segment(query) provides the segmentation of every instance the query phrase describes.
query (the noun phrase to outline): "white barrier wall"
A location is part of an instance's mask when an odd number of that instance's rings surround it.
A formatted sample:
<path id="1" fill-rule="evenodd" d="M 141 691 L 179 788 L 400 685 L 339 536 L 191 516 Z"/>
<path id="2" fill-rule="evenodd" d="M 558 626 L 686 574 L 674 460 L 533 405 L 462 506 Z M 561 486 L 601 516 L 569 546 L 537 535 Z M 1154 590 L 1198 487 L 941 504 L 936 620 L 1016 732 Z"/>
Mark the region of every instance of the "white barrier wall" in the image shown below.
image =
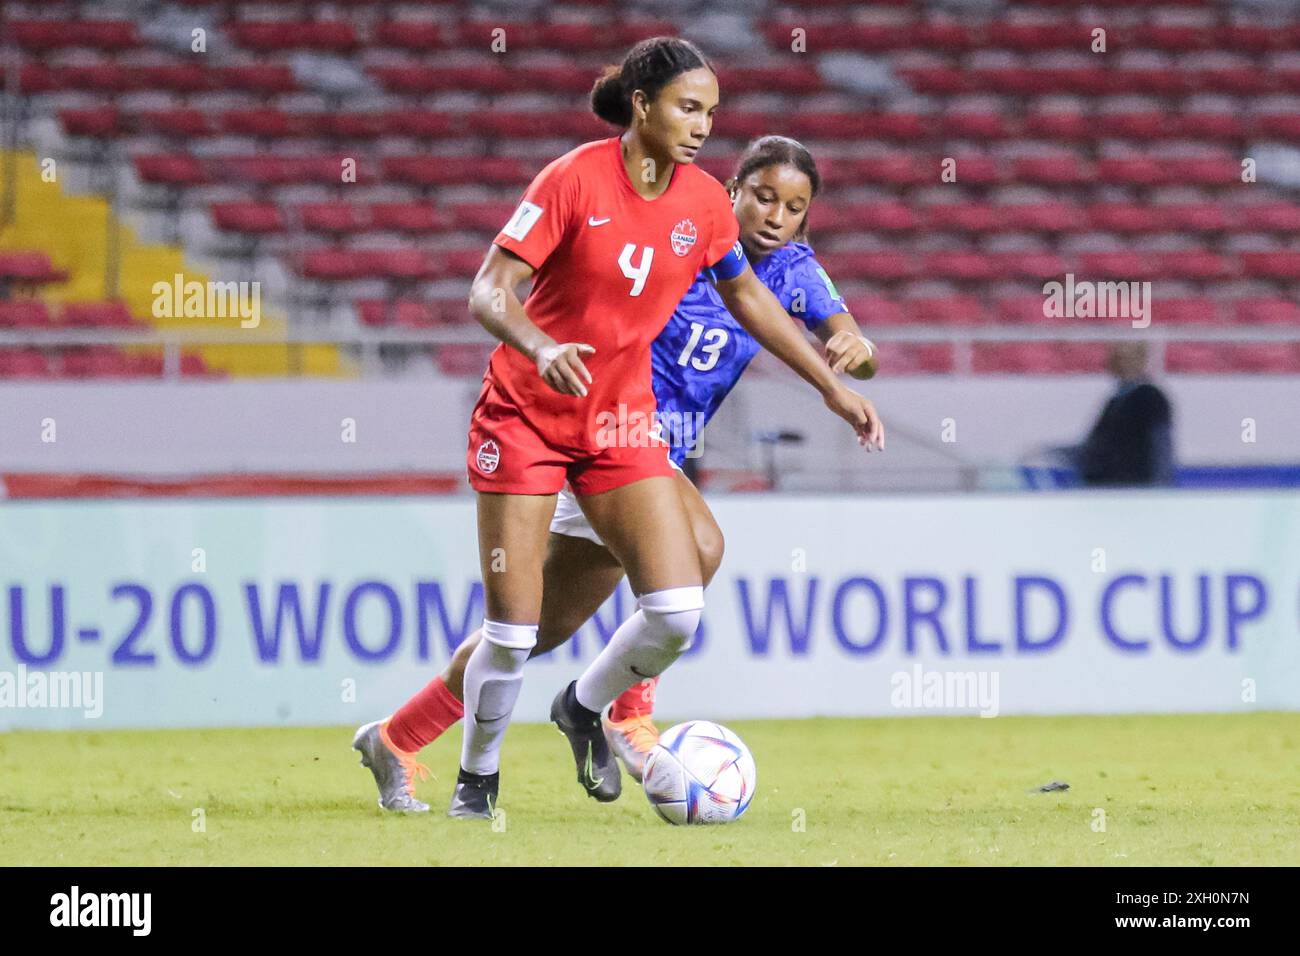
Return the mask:
<path id="1" fill-rule="evenodd" d="M 0 471 L 102 471 L 138 474 L 249 471 L 355 472 L 464 469 L 468 417 L 480 383 L 473 379 L 402 381 L 239 380 L 216 383 L 0 383 Z M 785 487 L 842 488 L 844 476 L 881 477 L 949 466 L 954 459 L 980 464 L 1006 464 L 1042 445 L 1081 441 L 1114 386 L 1102 376 L 949 378 L 921 376 L 855 384 L 875 402 L 893 436 L 885 455 L 865 458 L 845 425 L 825 411 L 817 395 L 783 368 L 770 375 L 752 371 L 739 385 L 703 438 L 710 467 L 751 467 L 757 460 L 748 439 L 753 430 L 797 429 L 809 437 L 798 449 L 780 451 L 780 463 L 793 474 Z M 1177 452 L 1184 463 L 1240 464 L 1294 462 L 1300 443 L 1300 379 L 1288 376 L 1190 377 L 1162 381 L 1175 407 Z M 356 441 L 342 441 L 344 419 L 354 422 Z M 55 422 L 57 441 L 47 441 L 48 421 Z"/>
<path id="2" fill-rule="evenodd" d="M 1016 496 L 848 498 L 720 497 L 711 500 L 729 543 L 694 649 L 663 679 L 659 711 L 681 717 L 1228 711 L 1300 707 L 1300 496 L 1285 494 L 1073 493 Z M 446 664 L 451 648 L 482 618 L 472 503 L 463 497 L 425 501 L 348 498 L 194 502 L 4 503 L 0 516 L 0 728 L 352 724 L 387 714 Z M 543 721 L 550 698 L 594 655 L 632 604 L 625 593 L 580 631 L 570 646 L 530 664 L 517 712 L 520 720 Z"/>

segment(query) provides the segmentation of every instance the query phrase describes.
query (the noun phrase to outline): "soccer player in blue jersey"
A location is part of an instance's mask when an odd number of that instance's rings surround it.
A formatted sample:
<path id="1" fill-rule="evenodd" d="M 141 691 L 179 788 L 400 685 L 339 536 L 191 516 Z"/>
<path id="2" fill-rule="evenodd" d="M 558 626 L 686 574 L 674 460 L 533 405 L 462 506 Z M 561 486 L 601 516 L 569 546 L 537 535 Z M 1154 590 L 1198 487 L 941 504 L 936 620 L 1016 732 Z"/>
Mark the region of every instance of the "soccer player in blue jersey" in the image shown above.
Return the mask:
<path id="1" fill-rule="evenodd" d="M 827 360 L 834 370 L 865 380 L 876 373 L 876 354 L 806 241 L 808 208 L 820 188 L 820 177 L 810 152 L 800 143 L 782 136 L 766 136 L 753 141 L 743 153 L 735 177 L 727 183 L 740 227 L 739 246 L 756 274 L 789 312 L 824 343 Z M 705 586 L 711 581 L 723 558 L 723 535 L 701 494 L 679 468 L 696 445 L 701 432 L 758 351 L 759 345 L 727 310 L 709 275 L 701 273 L 652 347 L 653 380 L 661 436 L 667 442 L 698 549 Z M 625 571 L 588 524 L 574 496 L 566 490 L 559 495 L 544 569 L 543 602 L 535 655 L 554 649 L 568 640 L 617 589 Z M 416 776 L 428 773 L 414 755 L 462 716 L 464 665 L 481 635 L 476 631 L 459 646 L 446 671 L 392 715 L 384 726 L 393 746 L 391 767 L 371 767 L 381 791 L 403 787 L 409 797 Z M 640 781 L 645 758 L 659 737 L 651 716 L 658 677 L 632 685 L 603 716 L 606 740 L 633 777 Z M 449 813 L 454 816 L 491 816 L 488 805 L 461 804 L 459 791 Z M 884 427 L 872 408 L 877 427 L 875 447 L 884 450 Z M 591 756 L 593 765 L 609 764 L 609 751 Z M 578 778 L 590 795 L 612 800 L 608 794 L 595 794 L 580 773 Z"/>

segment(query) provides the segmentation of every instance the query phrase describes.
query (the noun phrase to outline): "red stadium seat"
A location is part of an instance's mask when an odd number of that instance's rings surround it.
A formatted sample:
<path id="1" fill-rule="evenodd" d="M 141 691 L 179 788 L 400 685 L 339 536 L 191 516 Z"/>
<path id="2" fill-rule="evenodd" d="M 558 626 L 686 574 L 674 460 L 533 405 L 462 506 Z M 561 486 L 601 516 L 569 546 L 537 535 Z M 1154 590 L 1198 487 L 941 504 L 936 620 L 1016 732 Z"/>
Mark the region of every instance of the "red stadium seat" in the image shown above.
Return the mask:
<path id="1" fill-rule="evenodd" d="M 918 298 L 903 300 L 901 304 L 911 321 L 920 324 L 943 325 L 975 325 L 984 324 L 989 318 L 987 311 L 979 299 L 969 296 L 947 296 Z"/>
<path id="2" fill-rule="evenodd" d="M 981 374 L 1031 374 L 1096 373 L 1104 370 L 1106 347 L 1098 343 L 1060 342 L 1035 342 L 1018 343 L 975 343 L 972 356 L 972 371 Z"/>
<path id="3" fill-rule="evenodd" d="M 1163 208 L 1144 204 L 1111 202 L 1092 205 L 1086 209 L 1086 223 L 1094 229 L 1125 234 L 1154 232 L 1167 228 L 1168 218 Z"/>
<path id="4" fill-rule="evenodd" d="M 998 253 L 991 257 L 995 268 L 995 275 L 999 277 L 1038 280 L 1062 279 L 1067 270 L 1066 262 L 1057 254 L 1049 252 L 1016 251 Z"/>
<path id="5" fill-rule="evenodd" d="M 810 213 L 810 229 L 818 233 L 867 231 L 893 233 L 914 231 L 920 224 L 920 220 L 912 208 L 903 203 L 895 201 L 853 204 L 814 204 Z"/>
<path id="6" fill-rule="evenodd" d="M 1000 211 L 987 204 L 977 203 L 945 203 L 923 207 L 923 216 L 926 229 L 975 233 L 993 232 L 1003 227 L 1003 223 Z"/>
<path id="7" fill-rule="evenodd" d="M 233 41 L 238 45 L 263 53 L 297 49 L 310 49 L 341 53 L 351 51 L 357 44 L 356 32 L 350 23 L 342 21 L 316 21 L 300 22 L 278 21 L 237 21 L 230 24 L 227 29 Z"/>
<path id="8" fill-rule="evenodd" d="M 1226 231 L 1235 225 L 1235 217 L 1231 207 L 1215 203 L 1179 203 L 1156 208 L 1165 228 L 1181 231 L 1214 233 Z"/>
<path id="9" fill-rule="evenodd" d="M 1045 297 L 1040 295 L 1001 299 L 995 305 L 997 322 L 1004 324 L 1023 324 L 1028 325 L 1067 322 L 1071 320 L 1054 317 L 1050 317 L 1045 314 Z"/>
<path id="10" fill-rule="evenodd" d="M 1240 218 L 1240 224 L 1243 228 L 1251 230 L 1265 230 L 1291 234 L 1300 233 L 1300 205 L 1278 202 L 1268 202 L 1239 207 L 1235 210 Z"/>
<path id="11" fill-rule="evenodd" d="M 1181 126 L 1173 116 L 1161 111 L 1152 110 L 1142 112 L 1104 113 L 1095 120 L 1097 131 L 1103 135 L 1141 140 L 1162 138 L 1180 134 Z"/>
<path id="12" fill-rule="evenodd" d="M 954 367 L 953 347 L 946 343 L 919 344 L 915 343 L 886 343 L 879 343 L 881 351 L 880 365 L 890 376 L 914 374 L 947 374 L 952 372 Z"/>
<path id="13" fill-rule="evenodd" d="M 135 373 L 132 364 L 119 349 L 109 346 L 89 346 L 68 349 L 64 352 L 62 369 L 65 376 L 80 378 L 121 378 L 130 377 Z"/>
<path id="14" fill-rule="evenodd" d="M 1185 138 L 1204 140 L 1239 140 L 1245 138 L 1248 132 L 1246 124 L 1239 114 L 1225 112 L 1186 112 L 1173 119 L 1179 134 Z"/>
<path id="15" fill-rule="evenodd" d="M 54 267 L 48 254 L 40 251 L 0 251 L 0 281 L 34 285 L 60 283 L 68 280 L 68 273 Z"/>
<path id="16" fill-rule="evenodd" d="M 1171 323 L 1197 325 L 1210 325 L 1223 323 L 1225 317 L 1225 310 L 1219 300 L 1207 298 L 1181 298 L 1173 299 L 1157 297 L 1152 305 L 1152 319 L 1161 323 Z"/>
<path id="17" fill-rule="evenodd" d="M 115 107 L 90 109 L 66 109 L 60 111 L 59 117 L 65 131 L 69 136 L 82 136 L 94 138 L 107 138 L 118 134 L 121 130 L 121 114 Z"/>
<path id="18" fill-rule="evenodd" d="M 454 184 L 485 183 L 500 185 L 517 185 L 529 179 L 529 173 L 519 161 L 501 157 L 476 158 L 460 157 L 415 156 L 411 157 L 386 157 L 383 161 L 384 175 L 400 182 L 423 187 Z"/>
<path id="19" fill-rule="evenodd" d="M 371 225 L 375 229 L 418 234 L 440 231 L 444 226 L 446 216 L 440 216 L 436 207 L 427 203 L 378 203 L 370 206 Z"/>
<path id="20" fill-rule="evenodd" d="M 461 229 L 468 229 L 489 232 L 494 235 L 504 227 L 516 210 L 517 202 L 491 202 L 487 203 L 471 203 L 458 205 L 448 210 L 455 227 Z"/>
<path id="21" fill-rule="evenodd" d="M 220 121 L 223 131 L 231 134 L 251 136 L 268 139 L 278 139 L 302 135 L 313 131 L 315 125 L 310 118 L 299 114 L 290 114 L 278 109 L 268 107 L 256 109 L 230 110 L 221 115 Z"/>
<path id="22" fill-rule="evenodd" d="M 1143 254 L 1124 251 L 1083 253 L 1079 258 L 1079 267 L 1088 279 L 1098 280 L 1103 279 L 1130 281 L 1148 280 L 1156 277 L 1155 264 Z"/>
<path id="23" fill-rule="evenodd" d="M 428 110 L 412 109 L 394 111 L 383 114 L 382 119 L 386 131 L 422 139 L 434 139 L 450 134 L 453 129 L 452 117 L 447 113 Z"/>
<path id="24" fill-rule="evenodd" d="M 1248 277 L 1291 281 L 1300 280 L 1300 252 L 1286 251 L 1277 252 L 1245 252 L 1241 253 L 1242 274 Z"/>
<path id="25" fill-rule="evenodd" d="M 249 202 L 216 203 L 212 208 L 214 222 L 219 230 L 261 235 L 277 234 L 284 232 L 285 224 L 279 207 L 273 203 Z"/>
<path id="26" fill-rule="evenodd" d="M 857 296 L 848 298 L 846 302 L 850 312 L 862 328 L 869 331 L 880 326 L 893 326 L 906 324 L 908 320 L 903 308 L 897 301 L 878 297 Z"/>
<path id="27" fill-rule="evenodd" d="M 30 378 L 41 379 L 54 377 L 53 371 L 47 358 L 36 348 L 8 348 L 0 347 L 0 379 L 26 379 Z"/>
<path id="28" fill-rule="evenodd" d="M 978 253 L 962 251 L 926 253 L 921 260 L 921 273 L 926 276 L 956 281 L 979 282 L 993 278 L 997 271 L 994 264 L 984 256 Z"/>
<path id="29" fill-rule="evenodd" d="M 143 76 L 118 62 L 80 64 L 63 66 L 55 72 L 55 82 L 58 88 L 62 89 L 111 94 L 128 92 L 142 88 Z"/>
<path id="30" fill-rule="evenodd" d="M 36 52 L 47 52 L 71 48 L 83 48 L 107 51 L 121 51 L 138 46 L 140 42 L 135 23 L 128 20 L 76 20 L 59 18 L 58 19 L 27 21 L 12 21 L 7 24 L 8 31 L 19 47 Z"/>
<path id="31" fill-rule="evenodd" d="M 1165 370 L 1172 374 L 1203 373 L 1220 374 L 1229 371 L 1229 358 L 1225 354 L 1224 345 L 1220 343 L 1196 342 L 1169 342 L 1165 348 Z"/>
<path id="32" fill-rule="evenodd" d="M 50 327 L 51 323 L 49 309 L 43 301 L 31 299 L 21 300 L 0 300 L 0 328 L 25 329 L 37 329 Z"/>
<path id="33" fill-rule="evenodd" d="M 1002 114 L 995 112 L 949 112 L 943 117 L 942 126 L 945 134 L 956 137 L 993 140 L 1007 137 L 1011 131 L 1011 124 Z"/>
<path id="34" fill-rule="evenodd" d="M 1015 160 L 1012 165 L 1016 181 L 1028 183 L 1057 186 L 1081 184 L 1090 181 L 1091 177 L 1078 158 L 1071 153 L 1047 157 L 1025 157 Z"/>
<path id="35" fill-rule="evenodd" d="M 1092 119 L 1082 112 L 1032 112 L 1025 120 L 1025 131 L 1053 142 L 1067 141 L 1079 142 L 1092 140 L 1097 135 Z"/>
<path id="36" fill-rule="evenodd" d="M 213 88 L 215 81 L 213 74 L 202 66 L 194 63 L 161 63 L 163 64 L 142 65 L 135 68 L 141 80 L 141 88 L 184 94 L 190 94 L 208 91 Z"/>
<path id="37" fill-rule="evenodd" d="M 468 279 L 477 273 L 483 262 L 487 249 L 479 245 L 471 249 L 446 250 L 439 253 L 444 267 L 449 275 Z"/>
<path id="38" fill-rule="evenodd" d="M 246 65 L 217 67 L 213 69 L 212 80 L 214 88 L 234 90 L 265 95 L 272 95 L 292 92 L 297 89 L 297 83 L 290 68 L 280 64 L 244 64 Z"/>
<path id="39" fill-rule="evenodd" d="M 1209 251 L 1198 250 L 1196 251 L 1178 251 L 1157 253 L 1155 257 L 1159 276 L 1167 278 L 1207 281 L 1232 277 L 1236 272 L 1234 263 L 1226 257 Z"/>
<path id="40" fill-rule="evenodd" d="M 819 252 L 818 257 L 826 271 L 840 280 L 858 279 L 889 282 L 912 278 L 918 274 L 917 264 L 909 254 L 893 251 L 858 251 L 854 252 Z"/>
<path id="41" fill-rule="evenodd" d="M 449 37 L 446 29 L 441 23 L 424 21 L 392 20 L 376 24 L 371 36 L 372 45 L 400 48 L 416 51 L 423 51 L 439 49 Z"/>
<path id="42" fill-rule="evenodd" d="M 313 232 L 339 235 L 364 231 L 369 224 L 368 219 L 363 208 L 351 202 L 340 201 L 304 204 L 298 207 L 298 216 L 303 228 Z"/>
<path id="43" fill-rule="evenodd" d="M 1212 49 L 1216 41 L 1213 31 L 1209 28 L 1183 24 L 1154 23 L 1138 28 L 1137 38 L 1144 46 L 1164 51 L 1180 53 Z"/>
<path id="44" fill-rule="evenodd" d="M 371 113 L 325 113 L 303 118 L 308 120 L 306 131 L 309 135 L 320 135 L 345 139 L 373 139 L 383 134 L 390 128 L 388 115 Z"/>
<path id="45" fill-rule="evenodd" d="M 1060 233 L 1077 231 L 1083 223 L 1083 216 L 1080 210 L 1071 203 L 1059 202 L 1010 204 L 996 208 L 996 213 L 1006 224 L 1007 229 L 1051 233 Z"/>
<path id="46" fill-rule="evenodd" d="M 389 92 L 407 95 L 424 95 L 455 90 L 485 94 L 498 94 L 517 90 L 527 81 L 524 71 L 514 72 L 497 63 L 488 63 L 475 66 L 465 66 L 452 70 L 434 68 L 426 66 L 374 66 L 367 69 Z M 586 83 L 590 86 L 591 77 L 589 72 Z"/>
<path id="47" fill-rule="evenodd" d="M 481 375 L 486 368 L 491 351 L 494 346 L 486 344 L 482 345 L 462 344 L 464 345 L 443 345 L 434 347 L 439 370 L 448 375 Z"/>
<path id="48" fill-rule="evenodd" d="M 205 169 L 198 159 L 188 154 L 156 154 L 135 157 L 135 164 L 140 177 L 144 182 L 174 186 L 193 186 L 208 182 L 209 178 Z"/>
<path id="49" fill-rule="evenodd" d="M 1233 319 L 1236 323 L 1248 325 L 1291 325 L 1300 327 L 1300 303 L 1290 299 L 1272 299 L 1248 298 L 1233 303 Z"/>
<path id="50" fill-rule="evenodd" d="M 858 185 L 878 184 L 899 187 L 906 187 L 928 182 L 939 182 L 940 169 L 937 162 L 932 166 L 910 153 L 898 153 L 889 155 L 851 160 L 838 160 L 832 166 L 841 182 L 852 182 Z"/>
<path id="51" fill-rule="evenodd" d="M 774 89 L 780 89 L 792 95 L 817 93 L 823 89 L 824 84 L 815 67 L 809 64 L 788 62 L 765 66 L 748 67 L 735 64 L 719 67 L 719 83 L 730 94 L 749 92 L 764 92 Z M 587 88 L 591 86 L 591 77 L 587 76 Z"/>
<path id="52" fill-rule="evenodd" d="M 354 281 L 366 276 L 366 265 L 360 257 L 350 250 L 332 249 L 319 249 L 302 253 L 298 258 L 298 268 L 303 276 L 310 279 L 325 281 Z"/>
<path id="53" fill-rule="evenodd" d="M 326 281 L 349 281 L 361 279 L 419 280 L 439 278 L 444 272 L 433 256 L 422 249 L 322 249 L 309 251 L 299 256 L 299 270 L 304 277 Z"/>
<path id="54" fill-rule="evenodd" d="M 140 111 L 134 115 L 135 124 L 139 130 L 179 139 L 184 138 L 195 138 L 208 135 L 213 131 L 214 125 L 210 116 L 202 111 L 192 108 L 169 109 Z"/>
<path id="55" fill-rule="evenodd" d="M 443 275 L 443 269 L 435 255 L 420 249 L 384 249 L 368 251 L 360 254 L 364 259 L 368 274 L 392 280 L 422 280 L 438 278 Z"/>
<path id="56" fill-rule="evenodd" d="M 356 303 L 358 314 L 363 324 L 374 327 L 395 326 L 410 328 L 430 328 L 444 324 L 438 304 L 425 300 L 361 300 Z"/>
<path id="57" fill-rule="evenodd" d="M 1203 89 L 1227 95 L 1246 96 L 1255 96 L 1281 91 L 1281 80 L 1279 75 L 1275 75 L 1266 70 L 1254 67 L 1224 67 L 1203 69 L 1198 76 L 1199 84 Z"/>
<path id="58" fill-rule="evenodd" d="M 87 302 L 67 303 L 62 309 L 62 320 L 64 324 L 77 327 L 116 328 L 127 329 L 143 327 L 143 324 L 134 319 L 125 303 L 118 301 L 108 302 Z"/>

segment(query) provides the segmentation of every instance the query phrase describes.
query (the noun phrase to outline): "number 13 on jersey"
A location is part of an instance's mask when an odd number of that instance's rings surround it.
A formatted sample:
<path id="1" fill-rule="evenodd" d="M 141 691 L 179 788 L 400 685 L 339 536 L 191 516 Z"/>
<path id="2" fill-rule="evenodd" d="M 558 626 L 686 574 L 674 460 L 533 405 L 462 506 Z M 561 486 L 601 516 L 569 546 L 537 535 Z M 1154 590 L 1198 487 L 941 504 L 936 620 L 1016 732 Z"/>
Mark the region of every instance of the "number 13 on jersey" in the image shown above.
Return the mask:
<path id="1" fill-rule="evenodd" d="M 678 364 L 682 366 L 690 365 L 697 371 L 706 372 L 711 370 L 717 363 L 721 351 L 728 341 L 728 331 L 720 328 L 706 328 L 702 322 L 692 322 L 690 338 L 679 356 Z M 698 344 L 704 357 L 691 357 Z M 699 345 L 702 337 L 703 344 Z"/>

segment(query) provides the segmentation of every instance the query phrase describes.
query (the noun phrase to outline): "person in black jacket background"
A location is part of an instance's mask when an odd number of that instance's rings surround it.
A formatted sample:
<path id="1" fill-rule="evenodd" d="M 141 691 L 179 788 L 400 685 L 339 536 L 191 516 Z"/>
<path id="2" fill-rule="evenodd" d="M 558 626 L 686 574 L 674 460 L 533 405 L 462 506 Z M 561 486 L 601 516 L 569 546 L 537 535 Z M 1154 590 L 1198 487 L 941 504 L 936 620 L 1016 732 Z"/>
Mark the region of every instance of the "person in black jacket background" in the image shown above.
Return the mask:
<path id="1" fill-rule="evenodd" d="M 1107 402 L 1085 441 L 1080 445 L 1062 449 L 1086 486 L 1154 486 L 1174 484 L 1173 422 L 1172 407 L 1164 393 L 1149 380 L 1147 346 L 1142 342 L 1117 343 L 1108 354 L 1107 369 L 1118 379 L 1118 387 Z"/>

